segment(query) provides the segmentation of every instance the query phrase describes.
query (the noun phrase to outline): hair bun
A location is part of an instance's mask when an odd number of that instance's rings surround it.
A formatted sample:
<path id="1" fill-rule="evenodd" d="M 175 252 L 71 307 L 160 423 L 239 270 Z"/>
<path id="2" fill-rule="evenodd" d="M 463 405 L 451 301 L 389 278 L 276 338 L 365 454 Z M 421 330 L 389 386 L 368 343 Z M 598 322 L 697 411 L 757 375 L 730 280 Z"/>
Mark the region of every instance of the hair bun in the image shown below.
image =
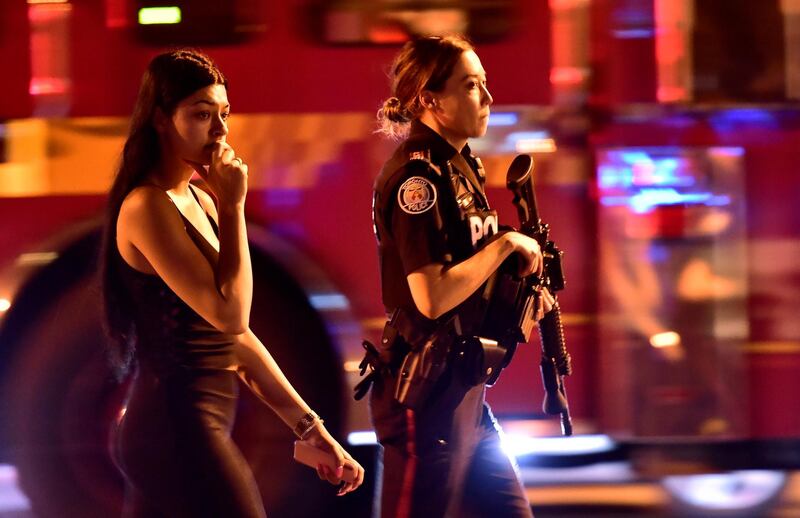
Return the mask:
<path id="1" fill-rule="evenodd" d="M 389 98 L 384 102 L 382 110 L 383 117 L 395 123 L 405 123 L 410 121 L 406 111 L 402 106 L 401 101 L 395 96 Z"/>

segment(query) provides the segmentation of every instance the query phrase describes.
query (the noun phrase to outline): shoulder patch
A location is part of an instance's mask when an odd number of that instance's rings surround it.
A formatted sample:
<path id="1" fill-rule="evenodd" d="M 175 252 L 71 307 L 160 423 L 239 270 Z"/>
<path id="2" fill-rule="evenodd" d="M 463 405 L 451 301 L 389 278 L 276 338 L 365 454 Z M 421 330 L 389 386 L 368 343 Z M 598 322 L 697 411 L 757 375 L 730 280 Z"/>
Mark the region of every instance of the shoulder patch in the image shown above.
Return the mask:
<path id="1" fill-rule="evenodd" d="M 426 178 L 419 176 L 412 176 L 405 181 L 399 188 L 397 196 L 399 206 L 405 212 L 412 215 L 421 214 L 427 211 L 435 205 L 437 198 L 437 192 L 435 186 Z"/>

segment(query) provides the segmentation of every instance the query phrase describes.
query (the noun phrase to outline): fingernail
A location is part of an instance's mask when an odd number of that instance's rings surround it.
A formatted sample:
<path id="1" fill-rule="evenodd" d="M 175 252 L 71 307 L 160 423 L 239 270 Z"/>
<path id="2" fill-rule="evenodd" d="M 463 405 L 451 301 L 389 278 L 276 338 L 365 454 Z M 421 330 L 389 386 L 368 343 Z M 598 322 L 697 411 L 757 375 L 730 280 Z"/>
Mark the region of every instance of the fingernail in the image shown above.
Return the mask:
<path id="1" fill-rule="evenodd" d="M 336 470 L 336 477 L 341 479 L 343 475 L 344 466 L 338 466 Z"/>

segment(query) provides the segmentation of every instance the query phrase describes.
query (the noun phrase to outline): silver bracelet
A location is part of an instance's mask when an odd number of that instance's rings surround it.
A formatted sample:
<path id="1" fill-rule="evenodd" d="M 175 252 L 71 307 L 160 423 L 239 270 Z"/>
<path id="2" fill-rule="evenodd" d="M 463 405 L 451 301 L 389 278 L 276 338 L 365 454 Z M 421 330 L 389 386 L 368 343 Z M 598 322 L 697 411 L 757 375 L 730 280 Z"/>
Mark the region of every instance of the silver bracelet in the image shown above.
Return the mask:
<path id="1" fill-rule="evenodd" d="M 311 411 L 301 417 L 293 429 L 294 433 L 300 440 L 304 440 L 313 429 L 319 424 L 323 422 L 323 421 L 315 412 Z"/>

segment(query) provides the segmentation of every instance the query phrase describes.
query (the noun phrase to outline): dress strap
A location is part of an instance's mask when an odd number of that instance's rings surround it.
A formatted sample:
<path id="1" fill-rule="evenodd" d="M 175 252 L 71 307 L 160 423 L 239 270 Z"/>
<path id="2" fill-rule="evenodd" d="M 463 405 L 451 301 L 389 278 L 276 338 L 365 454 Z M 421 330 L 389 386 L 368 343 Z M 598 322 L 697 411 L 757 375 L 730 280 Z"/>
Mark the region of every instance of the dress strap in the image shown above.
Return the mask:
<path id="1" fill-rule="evenodd" d="M 218 226 L 216 222 L 213 218 L 208 212 L 200 201 L 198 196 L 195 191 L 195 187 L 190 183 L 189 185 L 189 189 L 200 207 L 203 211 L 207 217 L 209 221 L 216 236 L 219 237 L 219 231 Z"/>

